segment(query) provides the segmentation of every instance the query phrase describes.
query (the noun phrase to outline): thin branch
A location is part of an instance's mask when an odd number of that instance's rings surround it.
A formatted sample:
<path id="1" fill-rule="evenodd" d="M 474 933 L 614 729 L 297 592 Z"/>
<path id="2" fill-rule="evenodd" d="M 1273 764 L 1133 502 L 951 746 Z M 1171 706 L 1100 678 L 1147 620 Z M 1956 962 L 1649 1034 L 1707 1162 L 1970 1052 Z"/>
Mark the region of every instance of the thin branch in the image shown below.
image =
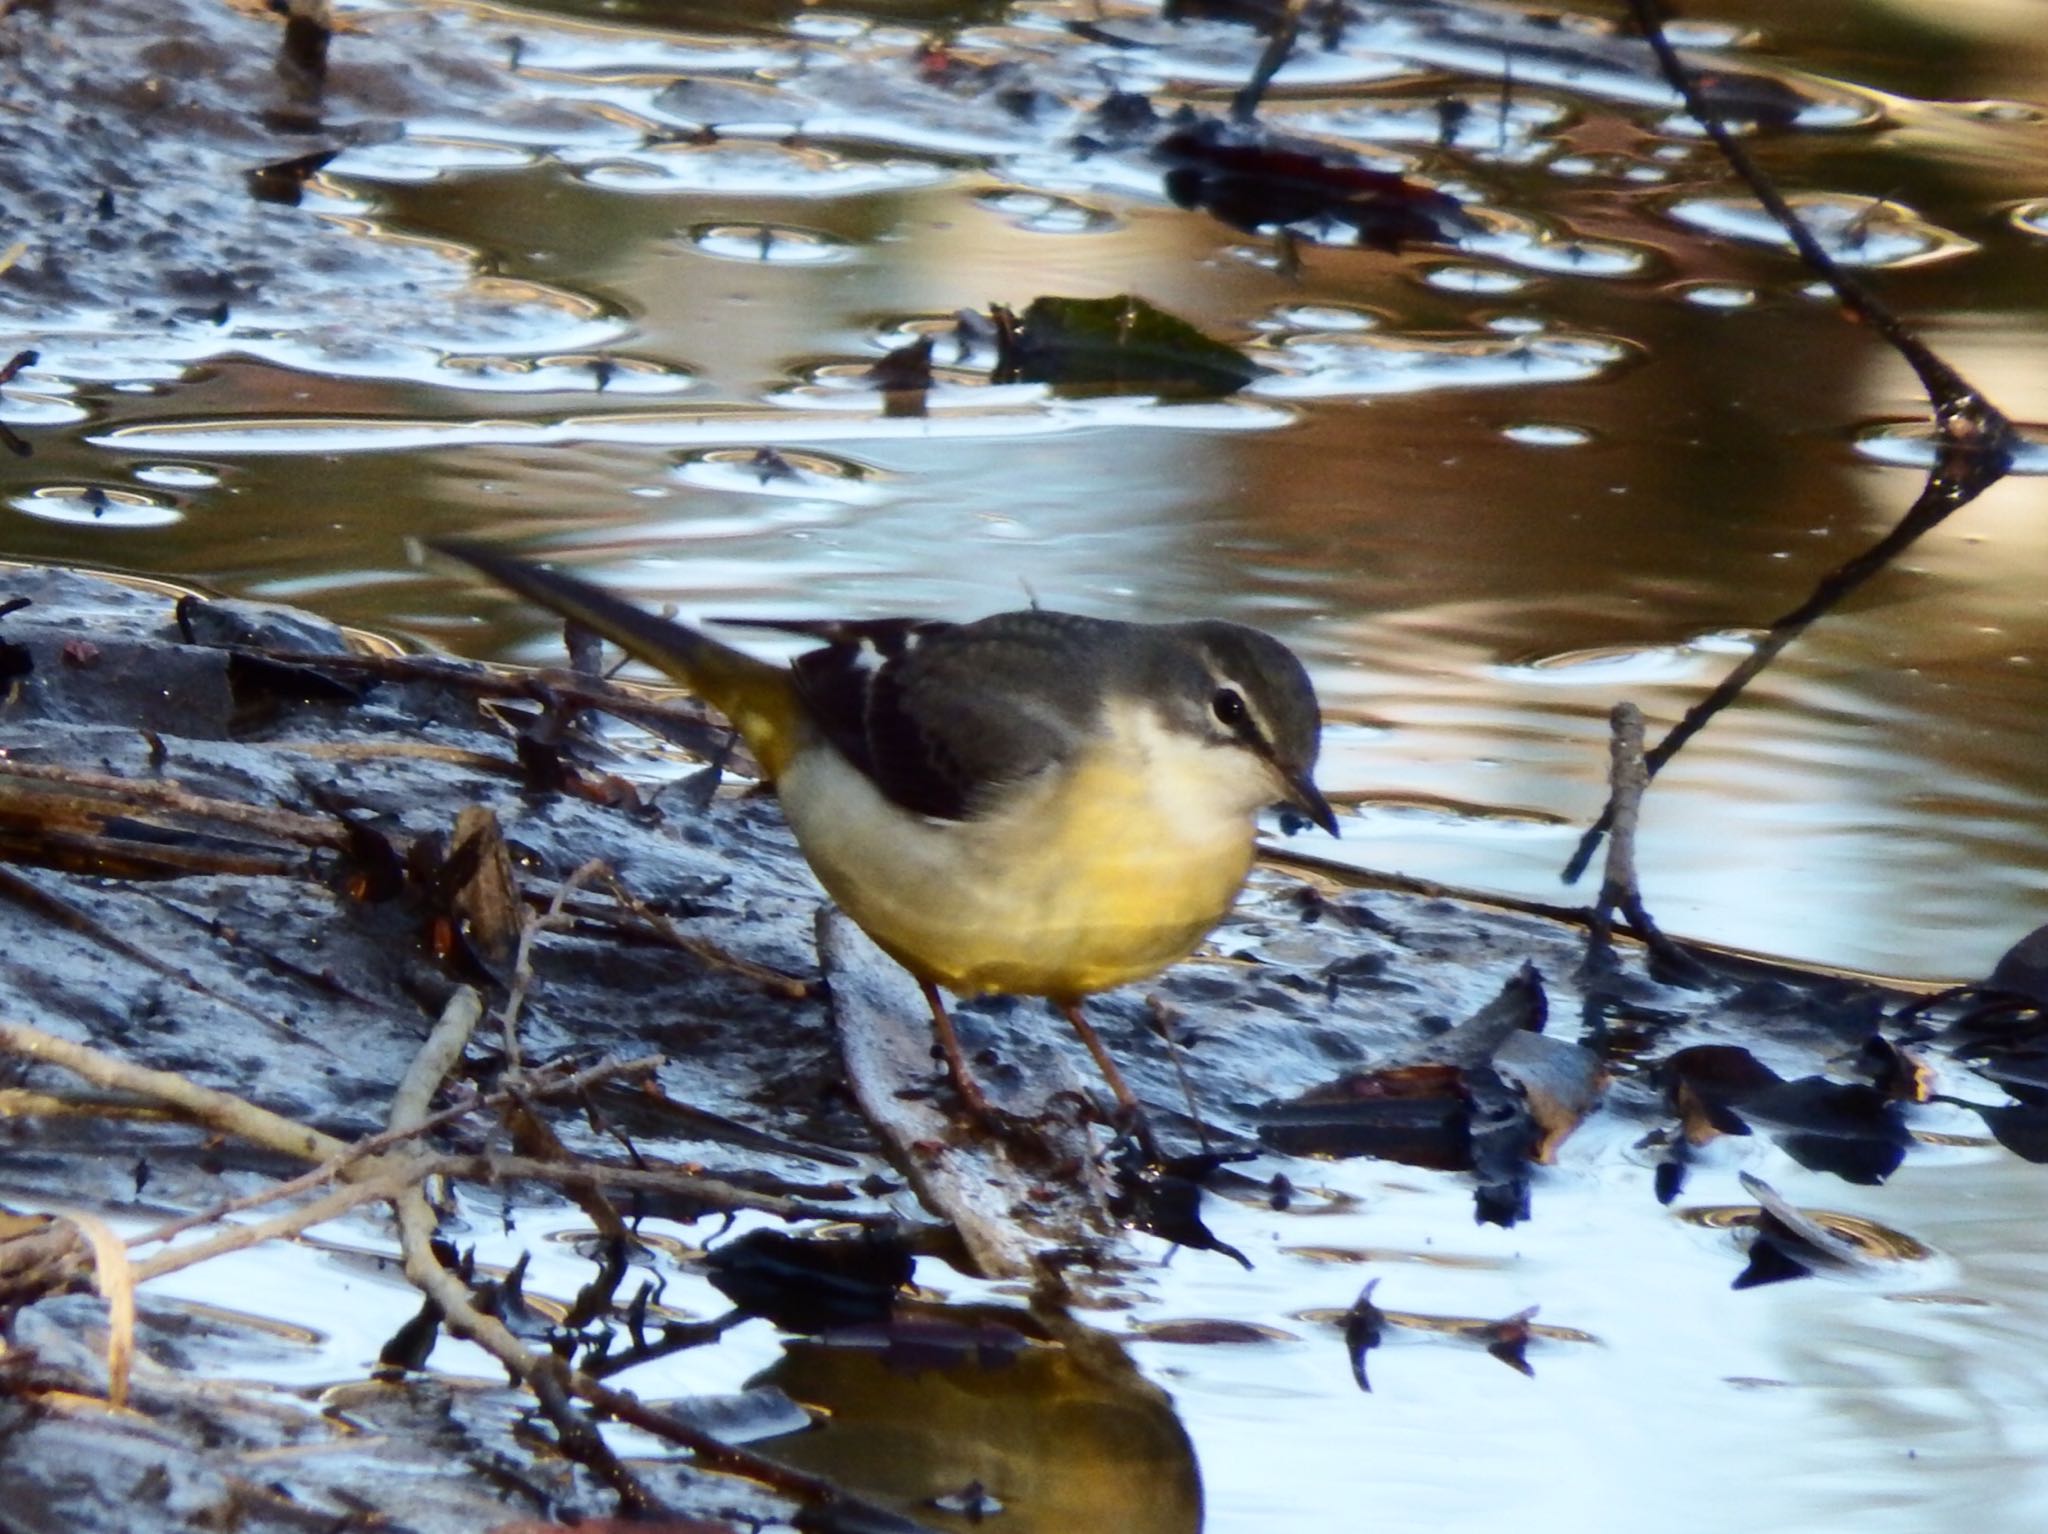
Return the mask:
<path id="1" fill-rule="evenodd" d="M 1804 262 L 1826 280 L 1845 306 L 1899 352 L 1918 377 L 1931 406 L 1938 458 L 1918 499 L 1888 536 L 1824 575 L 1804 601 L 1772 622 L 1754 649 L 1644 756 L 1651 778 L 1713 717 L 1726 707 L 1817 619 L 1829 612 L 1916 541 L 2007 473 L 2019 438 L 2007 417 L 1905 326 L 1872 289 L 1833 259 L 1710 106 L 1665 34 L 1657 0 L 1630 0 L 1631 10 L 1669 80 L 1737 174 L 1788 233 Z M 1615 817 L 1612 799 L 1585 835 L 1562 875 L 1567 884 L 1581 877 Z"/>
<path id="2" fill-rule="evenodd" d="M 527 1079 L 518 1095 L 504 1090 L 485 1096 L 470 1095 L 403 1130 L 386 1130 L 353 1143 L 342 1156 L 321 1163 L 296 1177 L 166 1223 L 129 1240 L 130 1247 L 166 1241 L 187 1230 L 318 1189 L 362 1161 L 476 1113 L 507 1106 L 518 1096 L 536 1100 L 579 1096 L 592 1087 L 619 1078 L 650 1073 L 664 1063 L 664 1056 L 650 1055 L 628 1060 L 603 1062 L 591 1068 L 563 1076 L 536 1075 Z M 429 1163 L 430 1173 L 449 1171 L 445 1158 Z"/>
<path id="3" fill-rule="evenodd" d="M 1644 720 L 1635 703 L 1624 701 L 1611 710 L 1610 802 L 1613 807 L 1613 825 L 1602 884 L 1591 918 L 1583 973 L 1595 975 L 1611 954 L 1612 915 L 1618 908 L 1672 983 L 1690 983 L 1705 978 L 1705 968 L 1660 930 L 1650 916 L 1641 896 L 1636 863 L 1636 835 L 1642 800 L 1649 781 L 1644 750 Z"/>

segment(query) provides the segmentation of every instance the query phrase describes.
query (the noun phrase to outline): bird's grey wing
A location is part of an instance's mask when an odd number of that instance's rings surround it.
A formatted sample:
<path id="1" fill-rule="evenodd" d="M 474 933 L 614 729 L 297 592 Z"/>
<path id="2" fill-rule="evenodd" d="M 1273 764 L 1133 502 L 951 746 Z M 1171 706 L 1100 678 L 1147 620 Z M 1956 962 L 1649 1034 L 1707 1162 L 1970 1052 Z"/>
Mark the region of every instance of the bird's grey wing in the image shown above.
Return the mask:
<path id="1" fill-rule="evenodd" d="M 1079 741 L 1095 726 L 1100 706 L 1090 667 L 1096 652 L 1088 642 L 1105 626 L 1096 620 L 1036 610 L 1006 614 L 923 635 L 878 671 L 870 692 L 866 731 L 875 779 L 892 798 L 924 813 L 955 819 L 972 818 L 986 809 L 994 790 L 1041 773 L 1072 756 Z"/>
<path id="2" fill-rule="evenodd" d="M 1063 759 L 1094 719 L 1096 703 L 1090 688 L 1076 683 L 1075 662 L 1089 654 L 1088 644 L 1106 625 L 1096 620 L 1034 610 L 1003 614 L 966 625 L 905 620 L 759 624 L 824 639 L 826 644 L 792 663 L 801 688 L 826 736 L 895 803 L 916 813 L 954 820 L 975 816 L 994 787 L 1036 774 Z"/>
<path id="3" fill-rule="evenodd" d="M 747 621 L 745 625 L 798 634 L 823 641 L 822 647 L 799 656 L 791 666 L 814 719 L 830 742 L 890 800 L 918 814 L 954 819 L 964 816 L 968 793 L 946 753 L 932 749 L 905 703 L 900 667 L 926 643 L 941 643 L 958 625 L 902 619 L 875 620 Z"/>

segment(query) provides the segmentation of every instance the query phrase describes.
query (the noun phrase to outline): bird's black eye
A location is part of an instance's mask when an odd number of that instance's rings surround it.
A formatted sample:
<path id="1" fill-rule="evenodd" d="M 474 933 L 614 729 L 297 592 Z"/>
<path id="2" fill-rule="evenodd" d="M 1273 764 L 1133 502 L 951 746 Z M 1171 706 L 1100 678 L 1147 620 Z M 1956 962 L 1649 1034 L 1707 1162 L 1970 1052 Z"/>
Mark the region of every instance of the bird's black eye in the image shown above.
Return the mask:
<path id="1" fill-rule="evenodd" d="M 1212 695 L 1211 708 L 1217 720 L 1232 731 L 1240 731 L 1249 723 L 1249 716 L 1244 699 L 1238 691 L 1231 687 L 1221 687 Z"/>

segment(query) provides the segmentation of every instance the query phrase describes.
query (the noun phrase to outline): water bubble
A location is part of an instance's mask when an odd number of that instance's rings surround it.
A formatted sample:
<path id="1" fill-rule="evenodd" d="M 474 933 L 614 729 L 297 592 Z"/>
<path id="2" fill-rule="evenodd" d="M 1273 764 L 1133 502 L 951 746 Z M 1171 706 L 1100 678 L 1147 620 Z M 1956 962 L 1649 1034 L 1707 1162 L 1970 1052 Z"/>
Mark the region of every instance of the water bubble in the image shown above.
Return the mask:
<path id="1" fill-rule="evenodd" d="M 858 504 L 872 503 L 884 499 L 887 476 L 875 468 L 852 459 L 821 453 L 763 446 L 758 448 L 722 447 L 689 453 L 679 460 L 673 471 L 676 477 L 689 485 L 726 492 Z"/>
<path id="2" fill-rule="evenodd" d="M 138 528 L 166 526 L 182 520 L 182 513 L 173 505 L 133 490 L 95 485 L 46 486 L 10 499 L 10 505 L 27 514 L 50 522 L 118 528 Z"/>
<path id="3" fill-rule="evenodd" d="M 1101 233 L 1118 227 L 1119 221 L 1110 213 L 1073 199 L 1050 194 L 1017 189 L 1007 189 L 977 197 L 980 206 L 1003 217 L 1015 228 L 1032 233 Z"/>
<path id="4" fill-rule="evenodd" d="M 1838 261 L 1847 266 L 1897 268 L 1949 258 L 1978 249 L 1974 242 L 1929 222 L 1909 208 L 1888 200 L 1829 193 L 1810 193 L 1787 199 L 1823 246 Z M 1734 196 L 1684 199 L 1669 208 L 1672 217 L 1715 235 L 1791 250 L 1793 243 L 1775 218 L 1753 200 Z"/>
<path id="5" fill-rule="evenodd" d="M 1254 355 L 1274 371 L 1251 384 L 1247 392 L 1272 397 L 1358 397 L 1418 393 L 1447 389 L 1569 382 L 1599 376 L 1629 355 L 1630 347 L 1620 340 L 1588 334 L 1502 337 L 1487 335 L 1451 340 L 1420 337 L 1371 334 L 1359 336 L 1314 336 L 1293 338 L 1273 347 L 1254 349 Z"/>
<path id="6" fill-rule="evenodd" d="M 142 482 L 170 489 L 203 489 L 219 485 L 222 477 L 212 469 L 194 465 L 171 463 L 157 463 L 139 466 L 133 470 L 133 477 Z"/>
<path id="7" fill-rule="evenodd" d="M 1443 291 L 1482 295 L 1499 294 L 1517 291 L 1527 286 L 1529 279 L 1521 274 L 1497 268 L 1461 263 L 1442 263 L 1424 271 L 1424 282 Z"/>
<path id="8" fill-rule="evenodd" d="M 1676 290 L 1685 301 L 1705 308 L 1726 310 L 1748 307 L 1756 302 L 1757 294 L 1754 289 L 1743 285 L 1707 282 L 1687 285 Z"/>
<path id="9" fill-rule="evenodd" d="M 1510 440 L 1527 445 L 1549 447 L 1582 445 L 1591 441 L 1593 434 L 1584 428 L 1558 424 L 1528 423 L 1505 427 L 1501 434 Z"/>
<path id="10" fill-rule="evenodd" d="M 1336 303 L 1302 303 L 1277 306 L 1267 320 L 1260 322 L 1260 328 L 1300 331 L 1331 332 L 1356 331 L 1378 328 L 1383 322 L 1383 317 L 1368 310 Z"/>
<path id="11" fill-rule="evenodd" d="M 802 265 L 830 264 L 850 260 L 854 252 L 846 241 L 830 234 L 791 226 L 763 223 L 698 225 L 689 231 L 686 238 L 700 251 L 722 259 L 773 264 Z"/>

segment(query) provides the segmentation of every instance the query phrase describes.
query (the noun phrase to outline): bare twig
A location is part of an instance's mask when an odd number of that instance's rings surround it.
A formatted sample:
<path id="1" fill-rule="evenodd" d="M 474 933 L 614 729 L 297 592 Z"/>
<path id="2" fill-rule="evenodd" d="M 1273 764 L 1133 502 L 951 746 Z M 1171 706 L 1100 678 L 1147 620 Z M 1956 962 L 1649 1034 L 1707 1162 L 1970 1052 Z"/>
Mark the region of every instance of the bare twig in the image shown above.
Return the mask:
<path id="1" fill-rule="evenodd" d="M 1664 978 L 1680 984 L 1704 978 L 1704 968 L 1656 926 L 1643 903 L 1636 871 L 1635 838 L 1642 799 L 1649 780 L 1644 758 L 1644 720 L 1635 703 L 1623 701 L 1612 708 L 1610 791 L 1613 825 L 1601 890 L 1592 912 L 1583 973 L 1595 975 L 1611 953 L 1612 915 L 1618 908 L 1663 970 Z"/>
<path id="2" fill-rule="evenodd" d="M 436 1172 L 455 1179 L 491 1183 L 513 1180 L 530 1180 L 567 1188 L 581 1183 L 619 1190 L 669 1195 L 718 1210 L 749 1210 L 791 1220 L 813 1220 L 884 1226 L 898 1223 L 893 1216 L 850 1211 L 836 1206 L 751 1191 L 723 1181 L 676 1169 L 619 1165 L 583 1160 L 565 1162 L 492 1154 L 443 1156 L 435 1164 Z"/>
<path id="3" fill-rule="evenodd" d="M 1787 232 L 1805 263 L 1827 281 L 1844 305 L 1898 351 L 1918 377 L 1929 402 L 1937 445 L 1937 461 L 1913 506 L 1887 536 L 1823 576 L 1806 599 L 1774 621 L 1753 650 L 1644 757 L 1651 778 L 1714 716 L 1726 707 L 1807 628 L 1890 563 L 1909 546 L 2008 472 L 2018 437 L 2007 417 L 1904 325 L 1866 284 L 1838 264 L 1819 242 L 1708 103 L 1665 34 L 1657 0 L 1630 0 L 1631 10 L 1669 80 L 1738 175 Z M 1581 877 L 1614 817 L 1612 800 L 1582 839 L 1563 876 L 1567 884 Z"/>
<path id="4" fill-rule="evenodd" d="M 133 1093 L 160 1101 L 202 1124 L 298 1160 L 323 1161 L 343 1156 L 349 1149 L 347 1143 L 229 1094 L 201 1086 L 176 1073 L 141 1067 L 26 1025 L 0 1023 L 0 1051 L 55 1065 L 103 1089 Z"/>
<path id="5" fill-rule="evenodd" d="M 555 930 L 564 924 L 563 908 L 575 891 L 602 872 L 608 872 L 602 860 L 592 859 L 579 866 L 557 887 L 544 913 L 537 915 L 529 911 L 522 920 L 507 999 L 499 1009 L 499 1018 L 507 1060 L 507 1074 L 515 1084 L 523 1075 L 517 1032 L 518 1019 L 533 978 L 532 953 L 535 940 L 541 932 Z"/>
<path id="6" fill-rule="evenodd" d="M 50 784 L 96 796 L 106 796 L 112 811 L 131 815 L 137 805 L 146 805 L 191 819 L 237 825 L 295 843 L 346 850 L 350 844 L 347 830 L 331 818 L 304 815 L 200 794 L 171 781 L 133 778 L 50 763 L 41 763 L 0 757 L 0 776 Z"/>
<path id="7" fill-rule="evenodd" d="M 1286 0 L 1284 13 L 1276 20 L 1274 29 L 1246 85 L 1233 96 L 1230 108 L 1230 117 L 1237 122 L 1251 122 L 1272 80 L 1284 65 L 1297 40 L 1306 0 Z"/>
<path id="8" fill-rule="evenodd" d="M 635 1517 L 663 1511 L 657 1498 L 617 1458 L 589 1423 L 570 1407 L 563 1389 L 560 1363 L 527 1350 L 501 1321 L 477 1308 L 466 1285 L 442 1265 L 432 1246 L 438 1219 L 417 1182 L 397 1191 L 392 1200 L 406 1275 L 439 1310 L 443 1324 L 450 1332 L 481 1344 L 504 1365 L 515 1381 L 526 1383 L 555 1427 L 562 1451 L 600 1475 L 619 1495 L 622 1511 Z M 426 1121 L 432 1096 L 462 1055 L 483 1011 L 475 992 L 465 986 L 453 996 L 393 1096 L 387 1126 L 392 1133 L 413 1130 Z"/>
<path id="9" fill-rule="evenodd" d="M 146 1282 L 235 1251 L 247 1249 L 272 1240 L 289 1238 L 368 1204 L 384 1201 L 434 1175 L 440 1167 L 432 1157 L 392 1161 L 384 1171 L 365 1180 L 352 1182 L 304 1205 L 265 1220 L 231 1226 L 208 1239 L 173 1248 L 133 1265 L 136 1282 Z"/>
<path id="10" fill-rule="evenodd" d="M 579 1096 L 592 1087 L 622 1077 L 647 1074 L 659 1068 L 665 1057 L 652 1055 L 621 1061 L 610 1061 L 561 1077 L 538 1073 L 526 1079 L 518 1094 L 504 1090 L 483 1097 L 471 1094 L 403 1130 L 387 1130 L 351 1144 L 342 1156 L 324 1162 L 299 1176 L 177 1219 L 130 1239 L 130 1247 L 166 1241 L 187 1230 L 215 1222 L 233 1215 L 312 1191 L 335 1179 L 357 1163 L 476 1113 L 506 1106 L 517 1096 L 535 1100 Z M 430 1174 L 451 1171 L 444 1157 L 429 1164 Z"/>
<path id="11" fill-rule="evenodd" d="M 126 1406 L 135 1341 L 136 1314 L 135 1295 L 137 1276 L 131 1269 L 126 1249 L 108 1223 L 96 1215 L 76 1210 L 63 1210 L 60 1215 L 84 1236 L 93 1256 L 95 1284 L 109 1311 L 107 1356 L 109 1404 L 117 1410 Z"/>

